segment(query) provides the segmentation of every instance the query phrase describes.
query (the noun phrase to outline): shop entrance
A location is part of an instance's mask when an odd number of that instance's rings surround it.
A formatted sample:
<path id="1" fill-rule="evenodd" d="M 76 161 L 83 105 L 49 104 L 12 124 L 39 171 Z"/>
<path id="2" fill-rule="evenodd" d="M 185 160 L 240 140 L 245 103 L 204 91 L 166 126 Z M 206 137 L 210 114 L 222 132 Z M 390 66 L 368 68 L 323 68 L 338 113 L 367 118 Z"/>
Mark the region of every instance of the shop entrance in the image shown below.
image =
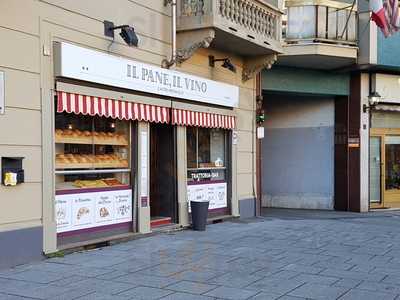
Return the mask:
<path id="1" fill-rule="evenodd" d="M 177 217 L 176 175 L 176 137 L 174 127 L 170 125 L 162 124 L 151 124 L 150 133 L 150 191 L 151 226 L 154 227 L 176 223 L 178 222 Z"/>
<path id="2" fill-rule="evenodd" d="M 370 145 L 370 208 L 400 208 L 400 129 L 371 128 Z"/>

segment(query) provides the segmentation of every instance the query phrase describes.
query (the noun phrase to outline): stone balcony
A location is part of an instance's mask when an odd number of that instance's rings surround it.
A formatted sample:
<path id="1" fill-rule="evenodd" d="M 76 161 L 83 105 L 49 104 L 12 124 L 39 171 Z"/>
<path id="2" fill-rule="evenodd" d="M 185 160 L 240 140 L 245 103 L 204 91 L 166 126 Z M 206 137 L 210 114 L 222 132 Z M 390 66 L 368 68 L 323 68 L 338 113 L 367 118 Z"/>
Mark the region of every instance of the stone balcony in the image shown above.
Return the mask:
<path id="1" fill-rule="evenodd" d="M 279 57 L 279 63 L 283 65 L 321 69 L 338 69 L 346 67 L 356 63 L 357 59 L 357 7 L 350 3 L 328 0 L 292 0 L 286 2 L 286 24 L 284 27 L 284 55 Z"/>
<path id="2" fill-rule="evenodd" d="M 242 56 L 248 59 L 248 69 L 244 71 L 243 78 L 245 80 L 249 78 L 260 68 L 267 67 L 276 60 L 276 54 L 282 53 L 281 34 L 282 31 L 281 22 L 282 11 L 265 0 L 178 0 L 177 11 L 177 24 L 178 60 L 183 61 L 192 55 L 195 50 L 201 47 L 205 48 L 210 47 L 238 55 Z M 264 61 L 261 66 L 261 61 Z"/>

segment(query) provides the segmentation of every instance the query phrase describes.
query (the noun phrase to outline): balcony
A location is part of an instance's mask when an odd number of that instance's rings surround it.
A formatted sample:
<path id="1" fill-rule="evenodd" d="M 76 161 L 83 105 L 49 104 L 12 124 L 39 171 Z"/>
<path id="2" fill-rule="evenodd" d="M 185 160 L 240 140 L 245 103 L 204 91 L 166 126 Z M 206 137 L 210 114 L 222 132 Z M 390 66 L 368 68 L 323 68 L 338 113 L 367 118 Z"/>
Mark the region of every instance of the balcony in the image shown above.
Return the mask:
<path id="1" fill-rule="evenodd" d="M 279 64 L 300 67 L 323 69 L 339 69 L 356 63 L 357 57 L 357 7 L 352 7 L 352 4 L 328 0 L 295 0 L 286 2 L 287 18 L 284 35 L 285 40 L 284 53 L 279 59 Z"/>
<path id="2" fill-rule="evenodd" d="M 270 55 L 276 58 L 276 53 L 282 53 L 281 36 L 282 29 L 281 22 L 282 11 L 265 0 L 178 0 L 177 11 L 177 20 L 178 58 L 184 60 L 192 54 L 197 49 L 201 47 L 205 48 L 210 47 L 252 59 L 253 58 Z M 253 69 L 256 66 L 253 60 L 251 63 Z"/>

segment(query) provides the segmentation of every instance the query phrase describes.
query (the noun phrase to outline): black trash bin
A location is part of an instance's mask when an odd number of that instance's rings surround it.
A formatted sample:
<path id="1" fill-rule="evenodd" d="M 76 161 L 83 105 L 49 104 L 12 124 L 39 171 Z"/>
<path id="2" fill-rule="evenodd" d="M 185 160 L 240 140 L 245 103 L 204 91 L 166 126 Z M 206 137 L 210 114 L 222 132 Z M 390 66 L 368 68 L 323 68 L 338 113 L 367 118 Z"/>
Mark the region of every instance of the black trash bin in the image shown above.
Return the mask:
<path id="1" fill-rule="evenodd" d="M 198 201 L 191 201 L 190 203 L 191 207 L 192 223 L 192 229 L 198 231 L 205 231 L 206 227 L 208 213 L 209 201 L 200 202 Z"/>

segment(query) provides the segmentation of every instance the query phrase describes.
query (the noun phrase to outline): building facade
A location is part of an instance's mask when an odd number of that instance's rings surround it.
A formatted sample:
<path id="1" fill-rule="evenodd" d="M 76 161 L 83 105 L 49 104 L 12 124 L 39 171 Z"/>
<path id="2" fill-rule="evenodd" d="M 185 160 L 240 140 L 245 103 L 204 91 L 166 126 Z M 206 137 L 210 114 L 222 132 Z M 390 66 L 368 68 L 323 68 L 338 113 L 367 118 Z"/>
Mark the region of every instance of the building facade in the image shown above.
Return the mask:
<path id="1" fill-rule="evenodd" d="M 259 141 L 261 157 L 261 174 L 262 206 L 316 209 L 332 209 L 361 212 L 366 212 L 371 209 L 396 208 L 400 207 L 399 180 L 399 129 L 400 61 L 397 52 L 400 41 L 398 32 L 386 39 L 371 19 L 369 2 L 361 2 L 354 5 L 345 1 L 319 1 L 314 3 L 297 1 L 286 1 L 286 20 L 284 54 L 279 56 L 278 62 L 271 71 L 263 73 L 263 106 L 259 113 L 265 114 L 265 121 L 259 124 L 265 131 L 265 138 Z"/>
<path id="2" fill-rule="evenodd" d="M 278 57 L 278 62 L 270 72 L 264 72 L 262 77 L 263 101 L 261 114 L 265 114 L 265 120 L 258 125 L 264 128 L 264 138 L 260 140 L 261 170 L 262 175 L 261 190 L 263 207 L 276 207 L 310 209 L 348 209 L 347 185 L 342 180 L 347 174 L 347 161 L 345 153 L 348 149 L 347 130 L 348 132 L 347 113 L 350 96 L 351 68 L 356 65 L 358 52 L 357 35 L 357 11 L 347 3 L 338 1 L 315 2 L 286 1 L 286 19 L 284 53 Z"/>
<path id="3" fill-rule="evenodd" d="M 0 267 L 19 264 L 64 249 L 98 243 L 159 230 L 162 225 L 185 227 L 190 224 L 189 200 L 210 199 L 209 220 L 218 220 L 228 216 L 245 217 L 254 215 L 256 210 L 255 103 L 257 91 L 255 78 L 260 70 L 273 64 L 281 48 L 281 12 L 278 3 L 245 0 L 232 3 L 223 1 L 177 1 L 176 23 L 172 21 L 174 14 L 170 4 L 165 5 L 164 1 L 133 1 L 103 2 L 100 6 L 97 1 L 2 1 L 0 5 L 0 37 L 5 42 L 0 52 L 1 129 L 0 146 L 2 181 L 0 188 L 0 240 L 2 245 Z M 105 19 L 117 25 L 134 26 L 139 42 L 137 47 L 128 46 L 115 29 L 115 38 L 105 36 Z"/>
<path id="4" fill-rule="evenodd" d="M 367 27 L 360 37 L 364 42 L 365 47 L 361 49 L 359 59 L 360 71 L 354 74 L 356 85 L 354 89 L 359 99 L 359 109 L 360 139 L 361 145 L 360 154 L 361 207 L 365 210 L 369 209 L 396 208 L 400 207 L 398 180 L 398 174 L 399 159 L 398 153 L 399 125 L 400 81 L 400 61 L 396 50 L 400 44 L 400 36 L 396 33 L 386 39 L 374 24 L 369 24 L 364 13 L 360 19 L 360 26 Z M 360 9 L 365 8 L 365 4 L 360 4 Z"/>

